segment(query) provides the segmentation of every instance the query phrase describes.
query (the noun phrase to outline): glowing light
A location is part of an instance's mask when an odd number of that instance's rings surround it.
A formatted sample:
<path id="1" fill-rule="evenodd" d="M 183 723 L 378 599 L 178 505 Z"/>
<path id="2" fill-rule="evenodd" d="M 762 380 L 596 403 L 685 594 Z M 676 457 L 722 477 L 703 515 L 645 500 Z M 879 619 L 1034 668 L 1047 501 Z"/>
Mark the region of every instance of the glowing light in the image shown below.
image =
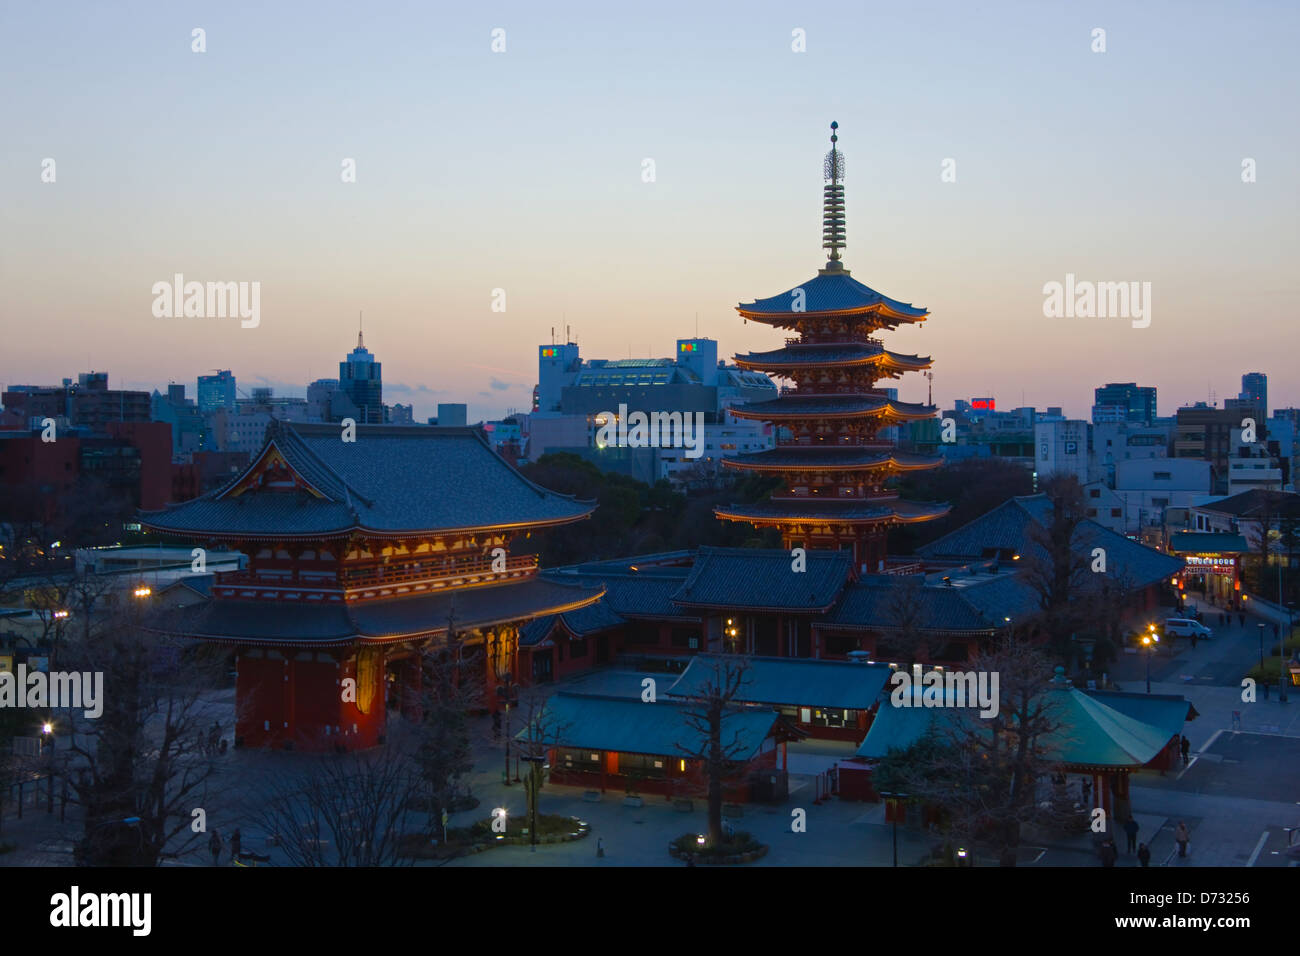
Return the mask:
<path id="1" fill-rule="evenodd" d="M 150 596 L 152 592 L 151 588 L 147 586 L 142 586 L 136 588 L 133 592 L 134 596 L 138 598 L 142 598 Z"/>
<path id="2" fill-rule="evenodd" d="M 53 728 L 51 723 L 45 722 L 42 726 L 42 732 L 47 735 L 52 733 Z"/>

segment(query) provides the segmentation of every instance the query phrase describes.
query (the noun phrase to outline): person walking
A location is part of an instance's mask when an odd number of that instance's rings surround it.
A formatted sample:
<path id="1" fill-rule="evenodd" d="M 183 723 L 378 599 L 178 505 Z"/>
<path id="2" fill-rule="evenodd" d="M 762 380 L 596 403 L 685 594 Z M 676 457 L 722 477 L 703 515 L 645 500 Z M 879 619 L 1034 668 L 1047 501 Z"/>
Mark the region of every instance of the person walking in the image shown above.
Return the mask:
<path id="1" fill-rule="evenodd" d="M 1118 851 L 1112 839 L 1108 838 L 1101 844 L 1100 851 L 1101 862 L 1103 867 L 1113 867 L 1118 857 Z"/>
<path id="2" fill-rule="evenodd" d="M 1245 621 L 1245 616 L 1246 616 L 1244 612 L 1239 614 L 1239 622 L 1242 627 L 1244 627 L 1246 622 Z"/>
<path id="3" fill-rule="evenodd" d="M 1175 838 L 1179 848 L 1179 857 L 1186 857 L 1189 840 L 1189 832 L 1184 821 L 1180 820 L 1176 829 Z"/>
<path id="4" fill-rule="evenodd" d="M 1135 819 L 1131 817 L 1124 823 L 1124 828 L 1127 838 L 1127 843 L 1126 852 L 1131 853 L 1135 852 L 1137 845 L 1136 837 L 1140 828 Z"/>
<path id="5" fill-rule="evenodd" d="M 212 856 L 213 866 L 219 865 L 219 860 L 223 847 L 223 843 L 218 830 L 214 829 L 209 840 L 209 849 Z"/>
<path id="6" fill-rule="evenodd" d="M 1141 867 L 1149 867 L 1151 856 L 1150 850 L 1145 843 L 1141 843 L 1138 848 L 1137 855 Z"/>
<path id="7" fill-rule="evenodd" d="M 1189 763 L 1190 741 L 1185 735 L 1180 735 L 1179 749 L 1181 754 L 1184 766 L 1186 767 Z"/>
<path id="8" fill-rule="evenodd" d="M 232 862 L 238 861 L 240 855 L 242 842 L 240 830 L 237 827 L 233 832 L 230 838 L 230 850 Z"/>

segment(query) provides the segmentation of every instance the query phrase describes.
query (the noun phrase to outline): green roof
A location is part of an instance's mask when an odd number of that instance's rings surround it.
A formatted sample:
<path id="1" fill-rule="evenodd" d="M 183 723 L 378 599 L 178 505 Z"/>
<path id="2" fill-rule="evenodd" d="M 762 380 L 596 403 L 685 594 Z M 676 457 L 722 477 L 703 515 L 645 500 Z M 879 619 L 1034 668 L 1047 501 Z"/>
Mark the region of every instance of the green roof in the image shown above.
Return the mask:
<path id="1" fill-rule="evenodd" d="M 1058 729 L 1043 739 L 1044 750 L 1058 763 L 1083 767 L 1140 768 L 1155 758 L 1181 729 L 1189 708 L 1185 699 L 1160 695 L 1144 703 L 1135 695 L 1085 691 L 1072 687 L 1058 673 L 1046 700 L 1051 709 L 1048 719 L 1058 724 Z M 872 759 L 884 757 L 891 748 L 905 749 L 922 737 L 934 721 L 950 719 L 961 711 L 951 708 L 894 707 L 887 702 L 882 705 L 856 755 Z"/>
<path id="2" fill-rule="evenodd" d="M 787 658 L 751 657 L 745 659 L 749 666 L 745 681 L 736 697 L 737 701 L 780 706 L 813 706 L 859 710 L 868 710 L 875 704 L 892 671 L 887 665 Z M 670 696 L 691 697 L 715 680 L 712 663 L 724 659 L 711 654 L 694 657 L 682 676 L 666 691 Z"/>
<path id="3" fill-rule="evenodd" d="M 534 726 L 546 729 L 547 741 L 563 746 L 601 751 L 685 757 L 703 750 L 707 738 L 688 719 L 688 715 L 697 711 L 691 705 L 660 700 L 652 704 L 635 699 L 573 695 L 558 693 L 551 696 Z M 736 742 L 730 759 L 746 761 L 757 755 L 779 717 L 775 711 L 747 708 L 727 712 L 723 717 L 722 734 L 724 743 Z M 515 736 L 524 741 L 528 733 L 526 729 Z"/>

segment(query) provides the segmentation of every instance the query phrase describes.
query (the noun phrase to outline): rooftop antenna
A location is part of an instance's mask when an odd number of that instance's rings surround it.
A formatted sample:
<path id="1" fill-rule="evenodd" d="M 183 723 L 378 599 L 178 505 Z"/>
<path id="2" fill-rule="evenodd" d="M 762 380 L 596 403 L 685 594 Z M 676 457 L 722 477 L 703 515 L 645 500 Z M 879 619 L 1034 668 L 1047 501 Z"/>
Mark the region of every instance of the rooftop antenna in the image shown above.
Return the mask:
<path id="1" fill-rule="evenodd" d="M 826 155 L 823 162 L 824 194 L 823 229 L 823 249 L 830 249 L 830 255 L 823 273 L 847 273 L 842 264 L 840 251 L 846 244 L 843 177 L 845 169 L 844 156 L 837 149 L 837 137 L 838 122 L 830 123 L 832 148 Z"/>
<path id="2" fill-rule="evenodd" d="M 363 314 L 359 309 L 358 332 L 358 349 L 364 348 L 363 341 Z"/>

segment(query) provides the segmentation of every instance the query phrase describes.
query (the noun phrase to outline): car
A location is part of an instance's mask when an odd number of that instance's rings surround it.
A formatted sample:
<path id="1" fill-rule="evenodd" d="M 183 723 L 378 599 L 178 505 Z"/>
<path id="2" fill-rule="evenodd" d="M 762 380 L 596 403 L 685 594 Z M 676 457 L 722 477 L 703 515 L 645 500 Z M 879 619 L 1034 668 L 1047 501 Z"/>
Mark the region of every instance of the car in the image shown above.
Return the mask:
<path id="1" fill-rule="evenodd" d="M 1206 640 L 1212 638 L 1212 632 L 1209 628 L 1197 621 L 1189 618 L 1168 618 L 1164 623 L 1164 633 L 1170 637 L 1190 637 L 1194 635 L 1199 640 Z"/>

